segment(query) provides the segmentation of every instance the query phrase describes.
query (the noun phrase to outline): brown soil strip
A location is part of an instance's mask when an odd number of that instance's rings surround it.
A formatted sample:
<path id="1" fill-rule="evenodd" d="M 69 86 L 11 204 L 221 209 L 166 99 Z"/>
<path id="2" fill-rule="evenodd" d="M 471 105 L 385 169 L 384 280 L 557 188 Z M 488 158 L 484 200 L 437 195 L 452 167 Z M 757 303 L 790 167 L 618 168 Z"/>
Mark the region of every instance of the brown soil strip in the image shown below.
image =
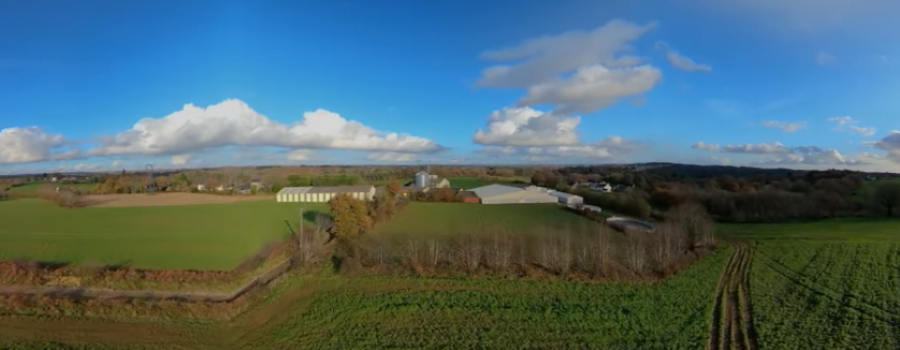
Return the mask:
<path id="1" fill-rule="evenodd" d="M 752 255 L 751 247 L 743 243 L 735 243 L 735 251 L 718 282 L 710 329 L 708 349 L 715 350 L 735 349 L 742 350 L 757 350 L 754 328 L 752 324 L 752 316 L 750 305 L 748 276 Z"/>

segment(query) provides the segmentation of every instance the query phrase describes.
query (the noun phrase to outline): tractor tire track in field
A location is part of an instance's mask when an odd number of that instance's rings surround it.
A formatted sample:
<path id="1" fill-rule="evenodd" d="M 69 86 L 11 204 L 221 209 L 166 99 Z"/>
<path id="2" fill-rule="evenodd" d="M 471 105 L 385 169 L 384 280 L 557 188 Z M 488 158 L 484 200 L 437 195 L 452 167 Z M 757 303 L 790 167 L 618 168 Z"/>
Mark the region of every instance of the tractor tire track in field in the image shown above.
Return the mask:
<path id="1" fill-rule="evenodd" d="M 735 243 L 735 250 L 718 282 L 709 332 L 709 338 L 708 349 L 713 350 L 738 349 L 743 350 L 758 350 L 755 331 L 753 324 L 749 291 L 749 267 L 752 260 L 752 250 L 750 246 L 744 243 Z"/>

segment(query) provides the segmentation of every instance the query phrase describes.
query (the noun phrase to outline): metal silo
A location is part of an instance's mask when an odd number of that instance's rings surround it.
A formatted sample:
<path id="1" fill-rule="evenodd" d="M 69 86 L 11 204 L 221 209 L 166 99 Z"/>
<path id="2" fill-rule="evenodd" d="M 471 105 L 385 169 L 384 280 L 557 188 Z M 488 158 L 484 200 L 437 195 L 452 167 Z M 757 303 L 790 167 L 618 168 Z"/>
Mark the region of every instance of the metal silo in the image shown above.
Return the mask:
<path id="1" fill-rule="evenodd" d="M 415 184 L 417 188 L 423 188 L 427 187 L 428 182 L 429 174 L 423 171 L 416 174 L 415 179 Z"/>

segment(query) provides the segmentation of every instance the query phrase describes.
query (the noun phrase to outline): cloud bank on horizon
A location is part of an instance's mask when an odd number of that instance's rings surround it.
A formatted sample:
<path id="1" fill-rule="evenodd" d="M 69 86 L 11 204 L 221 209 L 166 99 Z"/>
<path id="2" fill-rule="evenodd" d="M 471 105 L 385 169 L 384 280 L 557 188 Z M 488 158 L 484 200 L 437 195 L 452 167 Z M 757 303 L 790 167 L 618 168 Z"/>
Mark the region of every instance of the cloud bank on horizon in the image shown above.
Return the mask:
<path id="1" fill-rule="evenodd" d="M 206 94 L 215 84 L 202 82 L 194 91 L 213 103 L 196 106 L 190 89 L 178 90 L 178 104 L 163 107 L 174 112 L 147 116 L 125 123 L 110 110 L 101 117 L 117 123 L 79 129 L 61 116 L 33 117 L 54 106 L 15 102 L 43 90 L 14 87 L 45 76 L 42 70 L 79 68 L 76 64 L 52 66 L 1 56 L 0 83 L 0 103 L 0 133 L 0 173 L 44 169 L 100 171 L 151 163 L 171 168 L 241 164 L 377 163 L 392 164 L 444 163 L 588 163 L 658 161 L 815 169 L 837 168 L 900 172 L 900 107 L 886 91 L 895 91 L 900 80 L 900 44 L 888 43 L 878 47 L 852 46 L 853 36 L 875 35 L 894 25 L 885 13 L 900 9 L 898 3 L 886 0 L 724 0 L 704 0 L 687 5 L 677 1 L 648 7 L 644 16 L 626 13 L 601 20 L 574 20 L 564 28 L 555 22 L 474 41 L 466 61 L 454 50 L 454 61 L 441 61 L 432 69 L 392 71 L 396 84 L 376 69 L 351 69 L 340 57 L 359 57 L 360 51 L 335 51 L 328 65 L 309 61 L 310 70 L 294 75 L 290 69 L 274 70 L 255 78 L 265 82 L 291 80 L 272 91 L 248 81 L 246 89 Z M 414 42 L 395 42 L 403 53 L 386 50 L 370 60 L 397 61 L 395 68 L 429 64 L 415 60 Z M 721 28 L 721 33 L 700 33 L 702 41 L 683 36 L 721 17 L 740 29 Z M 304 62 L 277 62 L 281 51 L 258 56 L 258 63 L 303 70 Z M 448 74 L 439 93 L 409 77 Z M 850 24 L 860 24 L 843 39 L 830 34 Z M 365 89 L 353 84 L 369 79 L 368 74 L 378 78 L 376 84 Z M 870 82 L 872 91 L 848 92 L 849 87 Z M 118 115 L 133 115 L 127 103 L 114 105 Z M 356 105 L 378 100 L 384 112 Z M 470 76 L 467 86 L 454 86 L 446 81 Z M 98 53 L 98 61 L 123 62 L 120 58 Z M 428 102 L 400 104 L 397 95 Z M 10 52 L 30 53 L 30 47 L 12 47 Z M 323 69 L 317 80 L 301 78 Z M 260 45 L 257 50 L 272 50 L 274 42 Z M 0 40 L 20 36 L 7 30 Z M 380 102 L 389 91 L 395 100 Z M 84 105 L 103 104 L 98 100 L 87 100 Z M 639 22 L 627 18 L 655 18 Z M 254 91 L 269 91 L 262 98 Z"/>

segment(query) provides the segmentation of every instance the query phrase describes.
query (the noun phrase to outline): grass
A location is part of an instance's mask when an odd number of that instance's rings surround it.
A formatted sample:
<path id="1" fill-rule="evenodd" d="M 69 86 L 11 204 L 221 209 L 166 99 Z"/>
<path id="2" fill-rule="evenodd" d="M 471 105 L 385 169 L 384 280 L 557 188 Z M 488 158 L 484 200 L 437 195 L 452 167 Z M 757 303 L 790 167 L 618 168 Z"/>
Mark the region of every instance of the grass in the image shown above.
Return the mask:
<path id="1" fill-rule="evenodd" d="M 576 214 L 564 210 L 557 204 L 525 204 L 487 205 L 460 203 L 440 203 L 412 202 L 398 213 L 396 217 L 389 222 L 377 228 L 379 233 L 426 235 L 456 233 L 466 231 L 486 229 L 501 227 L 519 231 L 547 227 L 559 227 L 563 226 L 588 224 L 590 221 Z"/>
<path id="2" fill-rule="evenodd" d="M 87 183 L 65 184 L 41 183 L 30 183 L 20 186 L 14 187 L 9 191 L 12 193 L 36 193 L 46 186 L 46 187 L 53 188 L 57 187 L 66 188 L 75 188 L 80 190 L 84 192 L 93 192 L 97 188 L 98 184 L 94 183 Z"/>
<path id="3" fill-rule="evenodd" d="M 180 206 L 64 209 L 45 201 L 33 199 L 0 202 L 0 259 L 21 259 L 76 263 L 92 261 L 108 264 L 126 263 L 135 268 L 162 269 L 230 270 L 269 242 L 283 238 L 290 233 L 285 220 L 297 227 L 300 205 L 293 203 L 277 203 L 273 201 L 257 201 L 223 204 Z M 327 211 L 326 205 L 305 203 L 308 221 L 313 211 Z"/>
<path id="4" fill-rule="evenodd" d="M 467 177 L 451 177 L 447 179 L 450 183 L 450 186 L 454 188 L 471 189 L 492 184 L 503 184 L 514 183 L 518 181 L 528 183 L 530 179 L 523 177 L 500 178 L 500 177 L 489 178 Z"/>
<path id="5" fill-rule="evenodd" d="M 270 296 L 246 310 L 231 322 L 184 324 L 174 318 L 110 324 L 89 317 L 68 321 L 64 318 L 18 319 L 11 321 L 22 325 L 21 335 L 10 329 L 0 341 L 0 347 L 14 343 L 23 348 L 41 348 L 51 341 L 67 340 L 77 344 L 89 343 L 112 348 L 269 349 L 447 349 L 589 348 L 606 349 L 697 349 L 705 346 L 711 295 L 729 251 L 725 250 L 712 256 L 673 278 L 661 283 L 617 283 L 549 282 L 532 280 L 411 278 L 407 277 L 342 277 L 326 272 L 289 275 L 272 287 Z M 24 325 L 54 331 L 36 333 Z M 126 333 L 133 338 L 129 343 L 122 338 Z M 35 342 L 20 342 L 19 336 Z M 157 337 L 149 337 L 151 329 Z"/>

